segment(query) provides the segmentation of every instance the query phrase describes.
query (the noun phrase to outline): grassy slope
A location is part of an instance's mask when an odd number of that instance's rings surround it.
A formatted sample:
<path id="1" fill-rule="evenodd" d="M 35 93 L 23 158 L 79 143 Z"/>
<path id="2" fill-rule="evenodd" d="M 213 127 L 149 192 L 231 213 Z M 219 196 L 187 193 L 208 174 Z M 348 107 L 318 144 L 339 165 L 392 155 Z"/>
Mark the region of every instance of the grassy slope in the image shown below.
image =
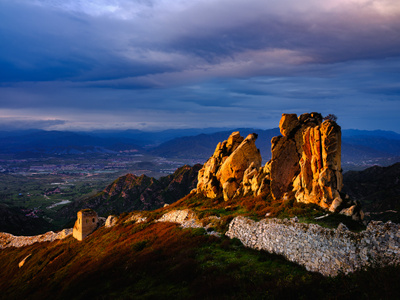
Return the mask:
<path id="1" fill-rule="evenodd" d="M 119 223 L 111 229 L 102 228 L 96 231 L 83 242 L 79 242 L 71 237 L 61 241 L 37 244 L 17 249 L 11 248 L 0 251 L 0 289 L 3 299 L 42 299 L 47 298 L 60 299 L 255 299 L 293 298 L 297 299 L 396 298 L 400 297 L 400 288 L 397 283 L 400 279 L 400 267 L 391 267 L 360 272 L 347 276 L 339 276 L 335 278 L 325 278 L 320 274 L 308 272 L 302 267 L 290 262 L 279 256 L 260 251 L 244 248 L 238 240 L 231 240 L 225 237 L 220 238 L 206 235 L 204 229 L 182 229 L 175 224 L 150 222 L 146 224 L 124 223 L 130 214 L 120 215 Z M 224 222 L 219 230 L 223 231 L 231 218 L 236 215 L 241 214 L 257 219 L 268 211 L 275 214 L 286 215 L 303 212 L 306 217 L 323 213 L 312 207 L 301 207 L 291 203 L 281 204 L 272 202 L 268 197 L 244 198 L 241 202 L 227 203 L 220 199 L 212 200 L 189 196 L 168 207 L 145 213 L 151 220 L 157 219 L 166 210 L 189 207 L 203 217 L 210 215 L 219 215 Z M 31 253 L 22 269 L 18 267 L 18 263 Z"/>
<path id="2" fill-rule="evenodd" d="M 121 225 L 111 229 L 100 229 L 83 242 L 79 242 L 70 237 L 63 241 L 34 245 L 21 249 L 4 249 L 0 258 L 0 289 L 2 293 L 2 299 L 41 299 L 50 297 L 54 299 L 172 299 L 254 299 L 289 298 L 304 299 L 315 298 L 326 299 L 364 296 L 390 298 L 400 295 L 396 284 L 400 278 L 399 268 L 388 268 L 333 278 L 324 278 L 319 274 L 308 272 L 303 268 L 287 261 L 279 256 L 244 248 L 238 241 L 204 235 L 203 230 L 181 229 L 170 223 L 155 223 L 149 225 L 133 224 Z M 19 270 L 17 263 L 29 254 L 33 254 Z"/>

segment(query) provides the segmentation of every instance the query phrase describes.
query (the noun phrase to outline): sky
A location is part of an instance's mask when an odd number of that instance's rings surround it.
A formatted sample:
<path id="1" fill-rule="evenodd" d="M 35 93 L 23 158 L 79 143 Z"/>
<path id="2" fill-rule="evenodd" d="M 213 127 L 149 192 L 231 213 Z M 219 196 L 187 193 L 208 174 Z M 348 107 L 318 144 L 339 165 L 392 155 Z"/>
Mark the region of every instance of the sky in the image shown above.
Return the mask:
<path id="1" fill-rule="evenodd" d="M 400 0 L 122 0 L 0 0 L 0 129 L 90 130 L 95 129 L 129 129 L 158 130 L 174 128 L 249 127 L 265 129 L 277 127 L 282 113 L 296 113 L 319 112 L 324 115 L 335 114 L 343 129 L 390 130 L 400 133 Z"/>

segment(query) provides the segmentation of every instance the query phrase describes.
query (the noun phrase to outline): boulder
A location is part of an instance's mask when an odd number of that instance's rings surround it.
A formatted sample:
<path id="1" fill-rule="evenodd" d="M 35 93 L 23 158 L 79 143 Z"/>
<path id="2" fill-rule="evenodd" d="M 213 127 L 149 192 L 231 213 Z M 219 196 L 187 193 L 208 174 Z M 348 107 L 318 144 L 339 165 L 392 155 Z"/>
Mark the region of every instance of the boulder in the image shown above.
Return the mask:
<path id="1" fill-rule="evenodd" d="M 233 152 L 223 163 L 219 169 L 217 173 L 217 178 L 219 182 L 223 185 L 227 180 L 231 178 L 235 178 L 237 182 L 242 182 L 244 173 L 247 168 L 252 164 L 256 168 L 262 167 L 261 166 L 262 159 L 259 151 L 256 147 L 255 142 L 257 138 L 257 134 L 249 134 Z"/>
<path id="2" fill-rule="evenodd" d="M 113 215 L 109 215 L 106 220 L 105 222 L 105 226 L 106 228 L 110 228 L 116 225 L 117 221 L 118 221 L 118 217 L 117 217 Z"/>
<path id="3" fill-rule="evenodd" d="M 251 134 L 244 139 L 238 132 L 233 132 L 226 141 L 218 144 L 214 153 L 198 173 L 198 183 L 196 192 L 210 198 L 215 198 L 223 194 L 225 199 L 231 199 L 239 187 L 242 183 L 245 171 L 253 164 L 253 168 L 260 168 L 262 160 L 259 150 L 256 148 L 255 141 L 257 138 L 257 134 Z M 229 179 L 229 183 L 224 185 Z"/>
<path id="4" fill-rule="evenodd" d="M 279 126 L 281 134 L 285 137 L 289 136 L 293 131 L 295 129 L 300 125 L 300 122 L 299 122 L 296 114 L 282 114 L 282 118 L 281 118 Z"/>
<path id="5" fill-rule="evenodd" d="M 239 184 L 237 183 L 236 179 L 232 177 L 233 178 L 228 179 L 223 185 L 223 196 L 225 201 L 231 200 L 234 196 L 235 195 L 238 188 L 239 188 Z"/>
<path id="6" fill-rule="evenodd" d="M 295 176 L 300 171 L 299 162 L 299 158 L 294 140 L 290 139 L 286 137 L 274 138 L 271 140 L 272 145 L 271 150 L 272 154 L 271 163 L 271 169 L 270 173 L 271 181 L 271 190 L 272 196 L 276 199 L 281 199 L 286 192 L 292 189 L 292 182 Z"/>

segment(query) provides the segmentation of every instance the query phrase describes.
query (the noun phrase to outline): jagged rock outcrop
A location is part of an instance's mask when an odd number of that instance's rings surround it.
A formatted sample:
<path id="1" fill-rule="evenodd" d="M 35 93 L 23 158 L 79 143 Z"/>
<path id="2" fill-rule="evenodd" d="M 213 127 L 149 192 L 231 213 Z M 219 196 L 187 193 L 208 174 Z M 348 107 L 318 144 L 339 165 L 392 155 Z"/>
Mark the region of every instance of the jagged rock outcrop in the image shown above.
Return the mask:
<path id="1" fill-rule="evenodd" d="M 233 197 L 242 183 L 244 175 L 249 167 L 257 169 L 261 167 L 262 159 L 260 153 L 255 144 L 257 137 L 255 133 L 248 135 L 245 139 L 241 137 L 239 132 L 233 132 L 227 140 L 218 144 L 214 153 L 199 172 L 198 178 L 197 193 L 200 193 L 210 198 L 215 198 L 222 194 L 224 195 L 224 199 L 227 200 Z"/>
<path id="2" fill-rule="evenodd" d="M 273 138 L 271 142 L 272 159 L 270 163 L 271 193 L 275 199 L 296 198 L 297 202 L 314 203 L 333 212 L 339 211 L 356 219 L 362 218 L 362 213 L 358 204 L 343 200 L 340 194 L 343 183 L 341 164 L 341 128 L 335 121 L 329 120 L 323 121 L 322 115 L 318 113 L 307 113 L 299 116 L 292 114 L 283 114 L 280 123 L 280 129 L 282 136 Z"/>
<path id="3" fill-rule="evenodd" d="M 113 215 L 109 215 L 106 220 L 104 225 L 106 228 L 110 228 L 116 225 L 117 221 L 118 221 L 118 217 Z"/>
<path id="4" fill-rule="evenodd" d="M 295 114 L 283 114 L 279 125 L 282 136 L 272 137 L 271 144 L 272 159 L 261 168 L 261 155 L 255 144 L 257 134 L 251 134 L 245 139 L 237 132 L 233 132 L 227 140 L 218 144 L 214 153 L 199 172 L 198 177 L 197 193 L 210 198 L 215 198 L 221 195 L 227 200 L 240 196 L 252 195 L 257 196 L 269 191 L 276 200 L 295 199 L 300 202 L 316 204 L 333 212 L 341 212 L 352 217 L 357 220 L 362 219 L 362 213 L 359 204 L 342 198 L 340 191 L 343 184 L 341 164 L 341 127 L 332 119 L 323 120 L 321 113 L 307 113 L 299 116 Z"/>

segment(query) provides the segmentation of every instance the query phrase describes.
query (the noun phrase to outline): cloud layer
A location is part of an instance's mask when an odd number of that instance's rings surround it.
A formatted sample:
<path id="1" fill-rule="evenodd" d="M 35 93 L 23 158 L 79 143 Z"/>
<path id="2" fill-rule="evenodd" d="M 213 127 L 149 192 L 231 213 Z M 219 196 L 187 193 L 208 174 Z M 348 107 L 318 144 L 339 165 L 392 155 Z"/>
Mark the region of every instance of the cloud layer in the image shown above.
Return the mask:
<path id="1" fill-rule="evenodd" d="M 400 5 L 397 0 L 339 0 L 327 1 L 307 0 L 303 1 L 223 0 L 90 0 L 0 0 L 0 105 L 0 117 L 5 123 L 8 118 L 56 119 L 64 122 L 49 124 L 49 128 L 64 129 L 107 127 L 140 127 L 145 123 L 148 128 L 182 127 L 253 126 L 268 128 L 276 125 L 281 113 L 315 111 L 337 114 L 342 126 L 369 129 L 379 128 L 400 131 L 397 117 L 400 113 Z"/>

